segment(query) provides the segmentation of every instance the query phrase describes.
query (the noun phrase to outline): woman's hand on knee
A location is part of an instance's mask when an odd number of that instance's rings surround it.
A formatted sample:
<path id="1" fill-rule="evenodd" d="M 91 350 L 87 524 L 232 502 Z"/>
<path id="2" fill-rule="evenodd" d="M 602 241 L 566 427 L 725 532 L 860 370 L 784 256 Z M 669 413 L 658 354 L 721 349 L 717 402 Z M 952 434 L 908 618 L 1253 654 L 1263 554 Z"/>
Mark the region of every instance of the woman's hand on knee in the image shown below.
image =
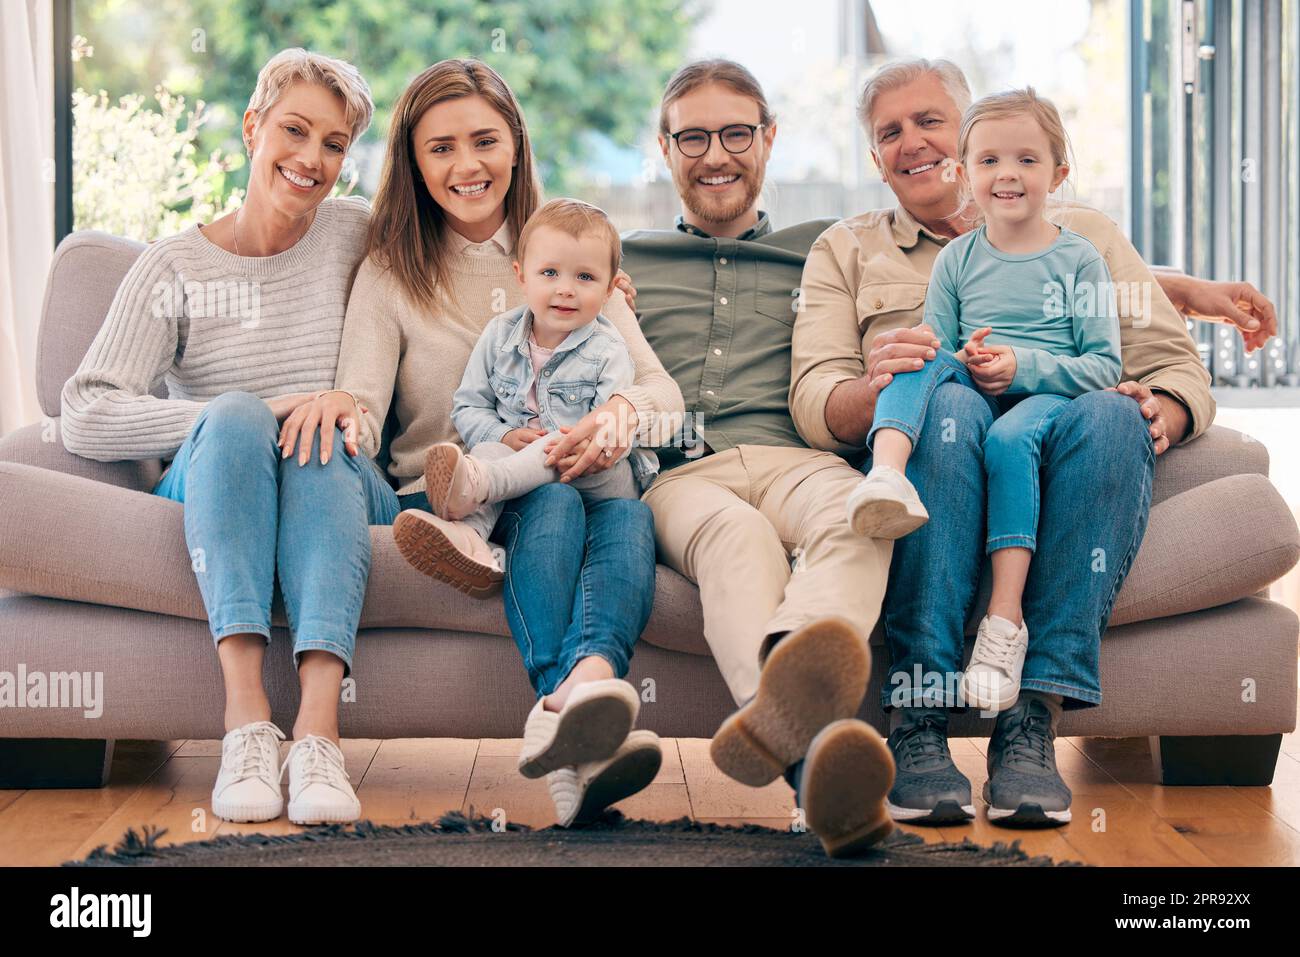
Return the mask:
<path id="1" fill-rule="evenodd" d="M 283 395 L 264 400 L 275 416 L 277 422 L 282 422 L 298 407 L 313 400 L 317 394 L 313 392 L 304 392 Z"/>
<path id="2" fill-rule="evenodd" d="M 326 465 L 332 454 L 336 427 L 344 432 L 344 447 L 348 455 L 354 456 L 358 454 L 359 417 L 367 410 L 355 402 L 350 394 L 338 390 L 316 395 L 311 401 L 298 405 L 284 420 L 278 442 L 283 459 L 288 459 L 298 449 L 298 465 L 304 466 L 310 457 L 316 431 L 320 430 L 320 463 Z"/>

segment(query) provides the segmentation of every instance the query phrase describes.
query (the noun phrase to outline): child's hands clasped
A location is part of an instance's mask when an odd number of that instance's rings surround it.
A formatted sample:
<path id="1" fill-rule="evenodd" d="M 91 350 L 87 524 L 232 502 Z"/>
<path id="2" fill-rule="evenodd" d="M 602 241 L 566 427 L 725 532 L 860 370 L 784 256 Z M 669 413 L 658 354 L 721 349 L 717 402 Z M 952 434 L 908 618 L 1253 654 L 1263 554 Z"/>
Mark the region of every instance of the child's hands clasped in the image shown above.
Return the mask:
<path id="1" fill-rule="evenodd" d="M 975 332 L 956 355 L 964 363 L 980 391 L 989 395 L 999 395 L 1006 391 L 1014 379 L 1018 367 L 1013 348 L 1005 345 L 986 345 L 985 338 L 992 331 L 991 327 L 983 327 Z"/>
<path id="2" fill-rule="evenodd" d="M 519 451 L 547 434 L 546 430 L 526 428 L 511 429 L 501 438 L 501 442 L 509 447 L 514 451 Z"/>

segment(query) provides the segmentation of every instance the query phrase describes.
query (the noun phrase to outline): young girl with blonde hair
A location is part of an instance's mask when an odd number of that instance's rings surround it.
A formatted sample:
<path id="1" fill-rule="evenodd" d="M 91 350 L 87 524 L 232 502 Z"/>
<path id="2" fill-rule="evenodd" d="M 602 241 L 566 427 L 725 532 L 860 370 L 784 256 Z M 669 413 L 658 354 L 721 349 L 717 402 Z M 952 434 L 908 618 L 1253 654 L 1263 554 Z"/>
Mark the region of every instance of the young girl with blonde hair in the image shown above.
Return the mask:
<path id="1" fill-rule="evenodd" d="M 975 206 L 981 225 L 948 243 L 937 256 L 927 293 L 925 317 L 942 346 L 919 371 L 897 374 L 880 395 L 868 441 L 874 464 L 849 503 L 864 519 L 862 532 L 896 540 L 928 521 L 928 514 L 904 472 L 934 388 L 953 379 L 982 393 L 996 417 L 983 444 L 988 494 L 986 553 L 991 555 L 994 580 L 992 596 L 962 683 L 965 703 L 996 712 L 1012 707 L 1020 695 L 1019 679 L 1029 640 L 1020 603 L 1035 546 L 1039 502 L 1038 471 L 1042 438 L 1053 418 L 1077 395 L 1118 385 L 1121 369 L 1118 325 L 1109 273 L 1100 253 L 1086 238 L 1045 218 L 1049 198 L 1069 176 L 1069 141 L 1054 105 L 1029 88 L 984 97 L 965 111 L 959 135 L 957 171 L 966 201 L 958 215 Z"/>

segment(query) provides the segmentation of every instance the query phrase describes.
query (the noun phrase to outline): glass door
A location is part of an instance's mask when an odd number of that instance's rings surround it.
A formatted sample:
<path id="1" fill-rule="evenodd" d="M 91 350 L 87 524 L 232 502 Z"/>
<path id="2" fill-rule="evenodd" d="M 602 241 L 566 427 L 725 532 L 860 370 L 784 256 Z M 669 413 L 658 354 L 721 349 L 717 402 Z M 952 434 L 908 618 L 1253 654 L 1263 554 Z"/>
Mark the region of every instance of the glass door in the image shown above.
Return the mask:
<path id="1" fill-rule="evenodd" d="M 1134 184 L 1130 220 L 1131 238 L 1146 260 L 1208 278 L 1249 280 L 1273 300 L 1279 311 L 1279 336 L 1262 352 L 1247 357 L 1234 328 L 1197 322 L 1189 326 L 1216 385 L 1240 386 L 1300 385 L 1300 333 L 1297 329 L 1297 296 L 1300 291 L 1297 240 L 1298 187 L 1297 106 L 1300 102 L 1300 0 L 1130 0 L 1131 176 Z"/>

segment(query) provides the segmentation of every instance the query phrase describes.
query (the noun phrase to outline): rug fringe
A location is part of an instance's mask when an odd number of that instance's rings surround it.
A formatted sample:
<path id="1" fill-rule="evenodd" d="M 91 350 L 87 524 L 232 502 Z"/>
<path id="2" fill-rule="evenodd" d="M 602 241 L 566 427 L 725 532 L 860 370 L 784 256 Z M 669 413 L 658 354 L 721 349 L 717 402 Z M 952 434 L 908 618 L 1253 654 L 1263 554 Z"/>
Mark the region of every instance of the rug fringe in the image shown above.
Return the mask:
<path id="1" fill-rule="evenodd" d="M 535 832 L 532 827 L 476 813 L 472 805 L 467 812 L 449 811 L 435 820 L 399 825 L 381 825 L 367 819 L 350 825 L 338 823 L 313 827 L 291 834 L 228 834 L 205 841 L 160 846 L 157 842 L 167 829 L 144 824 L 141 834 L 129 827 L 111 853 L 102 844 L 82 860 L 65 862 L 62 866 L 129 866 L 145 859 L 192 858 L 198 866 L 208 854 L 234 847 L 255 847 L 268 848 L 312 844 L 336 840 L 385 840 L 415 835 L 478 834 L 506 831 L 522 835 Z M 907 853 L 952 864 L 979 866 L 1081 866 L 1076 862 L 1057 862 L 1046 856 L 1029 856 L 1020 845 L 1020 839 L 981 846 L 965 836 L 960 843 L 928 844 L 917 834 L 897 830 L 869 853 L 905 849 Z M 629 819 L 613 810 L 598 821 L 580 828 L 564 828 L 554 825 L 536 831 L 553 835 L 559 841 L 585 832 L 690 833 L 702 834 L 755 834 L 790 833 L 756 824 L 729 825 L 697 821 L 686 816 L 668 821 Z"/>

